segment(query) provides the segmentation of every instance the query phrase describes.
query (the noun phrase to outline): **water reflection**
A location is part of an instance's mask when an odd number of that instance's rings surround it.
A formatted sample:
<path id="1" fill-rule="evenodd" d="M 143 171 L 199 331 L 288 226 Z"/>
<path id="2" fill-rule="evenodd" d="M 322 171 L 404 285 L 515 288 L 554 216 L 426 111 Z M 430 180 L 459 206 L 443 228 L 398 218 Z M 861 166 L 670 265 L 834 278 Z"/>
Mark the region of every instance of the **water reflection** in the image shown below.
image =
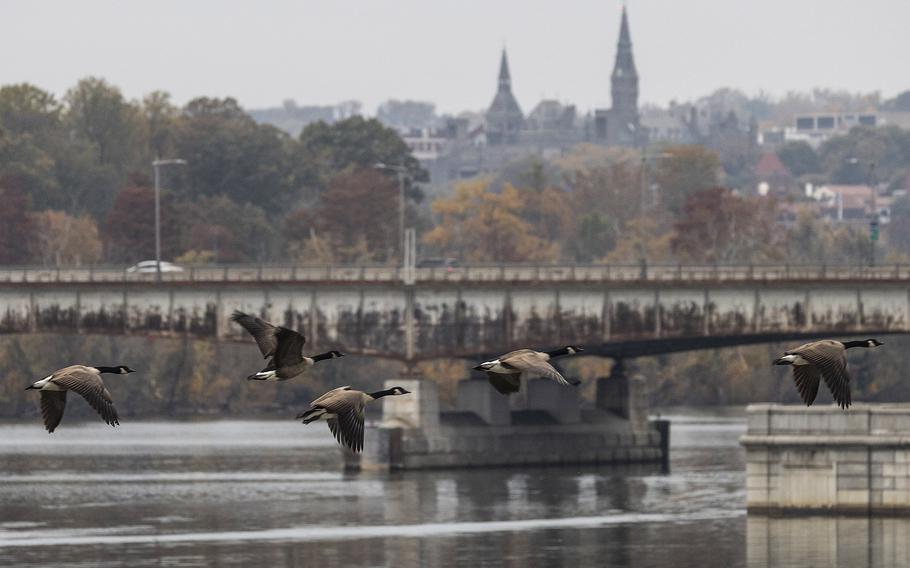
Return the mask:
<path id="1" fill-rule="evenodd" d="M 741 421 L 699 419 L 674 431 L 673 474 L 661 474 L 656 467 L 574 467 L 412 472 L 354 475 L 341 473 L 339 457 L 327 432 L 301 429 L 296 423 L 221 422 L 189 424 L 131 423 L 113 434 L 96 424 L 72 425 L 62 436 L 51 438 L 35 427 L 0 426 L 0 566 L 268 566 L 285 567 L 327 565 L 382 566 L 506 566 L 525 567 L 573 565 L 650 566 L 742 566 L 745 529 L 742 456 L 735 439 L 742 433 Z M 67 445 L 70 438 L 83 442 L 78 446 Z"/>
<path id="2" fill-rule="evenodd" d="M 837 566 L 847 568 L 884 568 L 910 566 L 910 519 L 890 517 L 792 517 L 778 518 L 763 516 L 749 515 L 747 522 L 747 564 L 750 568 L 767 567 Z"/>

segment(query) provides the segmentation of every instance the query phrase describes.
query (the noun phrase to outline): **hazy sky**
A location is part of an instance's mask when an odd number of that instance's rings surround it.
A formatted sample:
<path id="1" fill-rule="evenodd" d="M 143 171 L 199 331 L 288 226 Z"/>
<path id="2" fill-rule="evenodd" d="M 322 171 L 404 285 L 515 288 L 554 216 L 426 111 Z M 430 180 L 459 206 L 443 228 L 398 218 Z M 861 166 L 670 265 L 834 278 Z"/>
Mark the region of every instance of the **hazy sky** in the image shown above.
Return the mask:
<path id="1" fill-rule="evenodd" d="M 291 97 L 301 104 L 323 104 L 358 98 L 372 114 L 377 104 L 389 98 L 428 100 L 445 112 L 487 107 L 494 94 L 500 48 L 508 47 L 515 94 L 526 113 L 544 96 L 576 103 L 580 111 L 609 106 L 609 75 L 615 52 L 621 3 L 614 0 L 297 0 L 220 1 L 210 0 L 0 0 L 0 85 L 27 81 L 60 95 L 84 75 L 103 76 L 134 99 L 156 88 L 166 90 L 181 104 L 196 96 L 234 96 L 247 108 L 274 106 Z M 728 85 L 753 94 L 762 89 L 775 95 L 819 86 L 860 91 L 880 91 L 887 97 L 910 87 L 906 56 L 910 53 L 910 0 L 629 0 L 628 6 L 642 102 L 666 103 L 671 99 L 688 100 Z"/>

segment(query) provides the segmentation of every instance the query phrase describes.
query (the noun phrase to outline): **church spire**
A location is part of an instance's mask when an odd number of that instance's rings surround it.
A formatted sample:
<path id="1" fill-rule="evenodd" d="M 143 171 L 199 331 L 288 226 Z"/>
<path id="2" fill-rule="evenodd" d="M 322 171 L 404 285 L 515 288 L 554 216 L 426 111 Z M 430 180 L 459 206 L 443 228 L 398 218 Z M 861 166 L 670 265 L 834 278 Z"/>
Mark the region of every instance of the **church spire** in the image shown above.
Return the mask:
<path id="1" fill-rule="evenodd" d="M 502 49 L 497 92 L 485 116 L 485 125 L 488 142 L 492 144 L 507 144 L 515 142 L 523 123 L 523 114 L 517 101 L 512 93 L 511 80 L 506 49 Z"/>
<path id="2" fill-rule="evenodd" d="M 638 110 L 638 74 L 635 66 L 627 12 L 625 7 L 623 7 L 619 37 L 617 44 L 615 63 L 611 78 L 611 85 L 612 107 L 610 113 L 610 126 L 611 134 L 607 137 L 614 143 L 619 143 L 629 145 L 636 145 L 641 138 Z"/>
<path id="3" fill-rule="evenodd" d="M 511 89 L 511 80 L 506 49 L 504 47 L 501 55 L 501 59 L 499 75 L 499 88 Z"/>
<path id="4" fill-rule="evenodd" d="M 637 78 L 637 72 L 635 66 L 628 20 L 627 11 L 624 5 L 622 12 L 620 31 L 613 74 L 614 78 L 620 76 L 631 75 Z"/>

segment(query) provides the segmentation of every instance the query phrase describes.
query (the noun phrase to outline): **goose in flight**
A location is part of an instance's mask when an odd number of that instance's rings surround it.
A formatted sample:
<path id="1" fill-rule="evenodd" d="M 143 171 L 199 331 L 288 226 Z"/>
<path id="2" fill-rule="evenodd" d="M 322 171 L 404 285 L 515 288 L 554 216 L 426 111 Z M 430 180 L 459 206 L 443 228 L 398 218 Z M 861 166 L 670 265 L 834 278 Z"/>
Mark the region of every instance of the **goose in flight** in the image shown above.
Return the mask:
<path id="1" fill-rule="evenodd" d="M 850 379 L 847 367 L 846 350 L 854 347 L 873 348 L 884 344 L 876 339 L 870 339 L 844 342 L 826 339 L 805 344 L 785 352 L 783 356 L 773 361 L 774 365 L 792 365 L 794 380 L 800 395 L 807 406 L 811 406 L 817 395 L 820 379 L 824 379 L 836 402 L 840 407 L 845 409 L 851 405 Z"/>
<path id="2" fill-rule="evenodd" d="M 264 358 L 271 358 L 267 366 L 259 372 L 246 377 L 250 380 L 283 381 L 294 378 L 318 361 L 342 357 L 343 353 L 334 350 L 311 357 L 303 356 L 302 349 L 307 339 L 300 333 L 283 327 L 275 326 L 259 318 L 236 310 L 230 319 L 237 323 L 253 336 Z"/>
<path id="3" fill-rule="evenodd" d="M 125 374 L 136 372 L 128 366 L 122 365 L 112 367 L 104 366 L 93 367 L 80 365 L 73 365 L 59 370 L 29 386 L 24 390 L 41 390 L 41 410 L 47 432 L 53 433 L 62 420 L 66 404 L 67 392 L 71 390 L 82 396 L 100 415 L 107 424 L 114 426 L 119 425 L 119 418 L 112 399 L 101 378 L 101 373 L 118 374 Z"/>
<path id="4" fill-rule="evenodd" d="M 364 411 L 365 405 L 385 396 L 397 396 L 411 393 L 399 386 L 371 393 L 367 393 L 357 390 L 352 390 L 350 386 L 344 386 L 329 391 L 313 401 L 309 410 L 296 416 L 306 424 L 320 420 L 327 421 L 329 428 L 336 440 L 356 453 L 361 451 L 363 447 L 364 425 Z"/>
<path id="5" fill-rule="evenodd" d="M 505 354 L 494 360 L 488 361 L 476 366 L 474 370 L 487 372 L 489 382 L 499 392 L 506 395 L 520 391 L 520 380 L 523 374 L 536 375 L 551 379 L 562 385 L 578 385 L 580 381 L 569 382 L 557 371 L 549 361 L 553 357 L 575 354 L 584 351 L 579 346 L 567 346 L 557 350 L 546 352 L 537 351 L 529 349 L 521 349 Z"/>

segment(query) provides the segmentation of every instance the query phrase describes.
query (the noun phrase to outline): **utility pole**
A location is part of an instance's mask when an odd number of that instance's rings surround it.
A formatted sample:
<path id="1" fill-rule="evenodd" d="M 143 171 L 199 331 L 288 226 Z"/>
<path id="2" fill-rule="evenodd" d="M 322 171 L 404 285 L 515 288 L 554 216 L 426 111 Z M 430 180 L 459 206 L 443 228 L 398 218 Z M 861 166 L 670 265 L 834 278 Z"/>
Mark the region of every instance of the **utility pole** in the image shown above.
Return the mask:
<path id="1" fill-rule="evenodd" d="M 405 240 L 405 186 L 407 170 L 404 166 L 398 165 L 391 165 L 379 162 L 374 165 L 376 169 L 393 171 L 396 173 L 399 184 L 398 215 L 398 236 L 399 256 L 399 262 L 404 266 L 405 258 L 405 249 L 406 245 Z"/>
<path id="2" fill-rule="evenodd" d="M 154 170 L 154 194 L 155 204 L 154 208 L 155 226 L 155 249 L 156 271 L 156 281 L 161 282 L 161 255 L 160 232 L 160 176 L 159 167 L 169 165 L 185 165 L 187 162 L 181 159 L 167 159 L 163 160 L 156 158 L 152 163 Z"/>

